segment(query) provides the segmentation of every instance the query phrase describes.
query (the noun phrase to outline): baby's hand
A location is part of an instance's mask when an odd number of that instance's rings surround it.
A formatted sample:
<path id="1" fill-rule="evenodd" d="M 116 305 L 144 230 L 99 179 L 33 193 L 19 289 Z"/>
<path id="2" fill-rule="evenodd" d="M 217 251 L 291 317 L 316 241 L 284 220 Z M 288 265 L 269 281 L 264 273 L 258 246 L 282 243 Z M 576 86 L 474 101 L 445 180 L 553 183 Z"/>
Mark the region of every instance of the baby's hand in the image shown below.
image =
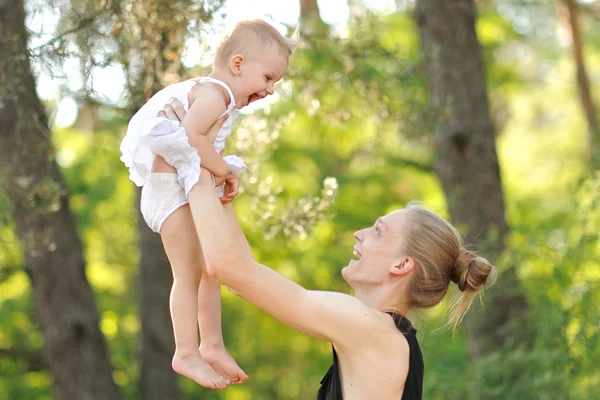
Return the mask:
<path id="1" fill-rule="evenodd" d="M 218 187 L 226 183 L 227 178 L 230 173 L 229 171 L 229 167 L 227 163 L 224 163 L 226 169 L 224 169 L 220 171 L 211 171 L 215 180 L 215 187 Z"/>
<path id="2" fill-rule="evenodd" d="M 220 199 L 222 204 L 228 204 L 232 202 L 234 198 L 238 195 L 239 191 L 239 171 L 234 171 L 227 176 L 225 181 L 224 196 Z"/>

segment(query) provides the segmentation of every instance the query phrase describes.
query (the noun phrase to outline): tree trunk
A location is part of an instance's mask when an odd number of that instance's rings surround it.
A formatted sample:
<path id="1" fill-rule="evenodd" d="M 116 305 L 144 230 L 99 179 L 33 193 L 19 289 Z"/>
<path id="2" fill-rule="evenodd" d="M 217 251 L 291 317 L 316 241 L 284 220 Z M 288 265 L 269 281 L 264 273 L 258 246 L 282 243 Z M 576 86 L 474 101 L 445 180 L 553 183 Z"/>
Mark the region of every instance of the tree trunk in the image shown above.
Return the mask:
<path id="1" fill-rule="evenodd" d="M 600 143 L 600 127 L 598 119 L 597 110 L 594 103 L 583 53 L 583 42 L 580 30 L 577 4 L 575 0 L 561 0 L 564 4 L 569 27 L 572 39 L 572 48 L 577 77 L 577 82 L 580 98 L 580 102 L 584 112 L 588 127 L 590 141 L 590 152 L 593 168 L 600 168 L 600 155 L 600 151 L 597 147 Z"/>
<path id="2" fill-rule="evenodd" d="M 146 400 L 175 400 L 180 397 L 177 385 L 177 374 L 172 370 L 171 363 L 175 348 L 169 305 L 170 292 L 173 281 L 169 262 L 159 235 L 151 231 L 143 219 L 139 210 L 141 190 L 138 189 L 135 206 L 138 211 L 138 240 L 141 257 L 139 263 L 138 284 L 138 304 L 141 322 L 140 355 L 140 377 L 139 388 L 140 398 Z M 180 56 L 183 52 L 187 23 L 184 3 L 173 7 L 170 1 L 154 0 L 146 3 L 147 18 L 141 19 L 146 23 L 139 27 L 142 42 L 147 44 L 141 51 L 142 71 L 130 89 L 132 115 L 153 95 L 169 83 L 164 81 L 164 77 L 170 74 L 180 77 L 182 73 L 182 65 Z M 137 46 L 136 42 L 129 45 Z M 154 10 L 157 16 L 152 16 Z"/>
<path id="3" fill-rule="evenodd" d="M 169 299 L 172 280 L 170 265 L 164 251 L 160 236 L 150 230 L 140 214 L 138 221 L 139 246 L 141 254 L 138 279 L 138 301 L 141 324 L 140 351 L 140 367 L 139 398 L 145 400 L 158 400 L 169 399 L 175 400 L 179 397 L 177 385 L 177 376 L 172 369 L 171 360 L 175 350 L 169 310 Z M 136 207 L 139 211 L 139 202 L 141 190 L 138 191 Z"/>
<path id="4" fill-rule="evenodd" d="M 137 297 L 141 323 L 140 352 L 140 376 L 139 389 L 140 399 L 149 400 L 178 399 L 177 375 L 170 366 L 175 349 L 173 332 L 170 316 L 169 302 L 172 279 L 171 268 L 160 237 L 149 228 L 141 215 L 140 206 L 141 189 L 138 188 L 135 207 L 138 215 L 138 240 L 140 252 L 140 259 L 138 268 Z M 158 75 L 161 71 L 159 67 L 154 66 L 147 69 L 152 75 L 142 74 L 139 80 L 140 84 L 134 86 L 140 91 L 132 94 L 134 102 L 131 109 L 136 110 L 143 106 L 142 99 L 148 98 L 162 88 Z M 144 59 L 144 65 L 152 64 L 155 60 Z M 150 96 L 145 96 L 144 92 L 151 92 Z"/>
<path id="5" fill-rule="evenodd" d="M 364 0 L 348 0 L 347 3 L 349 10 L 350 21 L 351 20 L 355 20 L 364 14 L 365 9 Z"/>
<path id="6" fill-rule="evenodd" d="M 406 10 L 407 6 L 407 1 L 405 0 L 395 0 L 395 5 L 396 11 L 401 12 Z"/>
<path id="7" fill-rule="evenodd" d="M 452 222 L 465 234 L 466 243 L 477 245 L 484 256 L 492 257 L 497 256 L 504 250 L 506 236 L 509 230 L 505 217 L 505 213 L 499 166 L 495 146 L 495 131 L 490 114 L 486 88 L 485 72 L 475 28 L 475 6 L 473 0 L 417 0 L 415 17 L 419 30 L 422 48 L 426 61 L 431 105 L 442 111 L 443 116 L 435 131 L 436 155 L 435 170 L 441 182 L 447 201 Z M 466 321 L 470 354 L 476 360 L 508 344 L 517 345 L 523 342 L 522 330 L 527 324 L 526 319 L 528 304 L 513 266 L 503 271 L 495 288 L 488 295 L 489 305 L 483 314 L 479 309 L 472 310 Z"/>
<path id="8" fill-rule="evenodd" d="M 315 34 L 324 33 L 327 31 L 327 27 L 321 18 L 318 5 L 317 0 L 300 0 L 300 13 L 301 29 L 304 34 Z"/>
<path id="9" fill-rule="evenodd" d="M 138 311 L 140 315 L 141 326 L 139 354 L 140 372 L 139 391 L 140 399 L 147 400 L 178 399 L 177 375 L 170 366 L 175 349 L 170 313 L 169 303 L 172 280 L 171 268 L 160 237 L 149 228 L 141 215 L 140 204 L 141 189 L 137 188 L 136 207 L 138 218 L 138 239 L 140 254 L 137 282 Z M 152 93 L 156 92 L 160 83 L 156 77 L 151 80 L 153 88 Z M 141 99 L 141 93 L 133 95 L 133 99 Z M 134 109 L 138 109 L 142 104 L 137 104 Z"/>
<path id="10" fill-rule="evenodd" d="M 56 162 L 45 112 L 37 95 L 26 47 L 27 39 L 23 1 L 0 0 L 0 62 L 2 73 L 0 77 L 0 164 L 28 275 L 31 281 L 36 314 L 44 339 L 44 354 L 51 371 L 56 399 L 73 400 L 120 399 L 120 394 L 113 380 L 106 342 L 99 328 L 99 318 L 92 291 L 85 276 L 85 262 L 74 219 L 69 209 L 68 194 Z"/>

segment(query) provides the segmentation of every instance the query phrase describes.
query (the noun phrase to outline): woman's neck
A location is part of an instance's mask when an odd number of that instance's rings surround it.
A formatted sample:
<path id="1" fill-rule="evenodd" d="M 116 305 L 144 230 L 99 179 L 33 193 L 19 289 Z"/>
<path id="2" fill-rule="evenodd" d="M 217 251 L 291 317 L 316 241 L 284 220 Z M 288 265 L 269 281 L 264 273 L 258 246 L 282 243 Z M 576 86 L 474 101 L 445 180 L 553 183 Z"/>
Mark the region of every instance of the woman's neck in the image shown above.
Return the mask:
<path id="1" fill-rule="evenodd" d="M 395 288 L 386 290 L 386 288 L 379 287 L 370 289 L 363 288 L 355 290 L 355 297 L 368 306 L 374 309 L 384 312 L 394 312 L 405 316 L 409 311 L 410 307 L 408 304 L 407 297 L 401 288 Z"/>

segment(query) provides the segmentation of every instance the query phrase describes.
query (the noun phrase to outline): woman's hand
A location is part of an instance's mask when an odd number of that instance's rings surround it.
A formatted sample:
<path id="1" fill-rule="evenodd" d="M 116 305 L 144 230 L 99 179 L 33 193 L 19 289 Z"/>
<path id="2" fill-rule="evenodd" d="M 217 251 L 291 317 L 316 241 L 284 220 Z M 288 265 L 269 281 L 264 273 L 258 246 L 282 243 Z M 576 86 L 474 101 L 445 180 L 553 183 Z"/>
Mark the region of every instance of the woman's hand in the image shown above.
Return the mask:
<path id="1" fill-rule="evenodd" d="M 186 113 L 181 103 L 176 99 L 172 98 L 169 103 L 164 105 L 163 110 L 159 111 L 158 116 L 181 122 L 184 118 Z M 210 128 L 206 135 L 210 143 L 214 143 L 216 137 L 224 122 L 227 120 L 228 116 L 229 115 L 225 114 L 215 121 L 215 122 Z"/>
<path id="2" fill-rule="evenodd" d="M 169 103 L 165 104 L 163 110 L 159 111 L 158 116 L 176 121 L 182 121 L 187 113 L 181 103 L 176 99 L 172 98 Z M 227 119 L 229 115 L 225 114 L 215 121 L 211 127 L 210 127 L 205 136 L 209 143 L 214 143 L 215 139 L 223 124 Z M 229 172 L 226 168 L 227 164 L 223 162 L 224 167 L 223 171 L 213 171 L 213 175 L 215 179 L 216 186 L 222 185 L 227 179 Z M 199 143 L 194 142 L 201 139 L 192 137 L 189 139 L 192 146 L 198 149 Z M 237 195 L 237 187 L 239 183 L 236 187 L 235 193 L 230 201 Z"/>
<path id="3" fill-rule="evenodd" d="M 163 110 L 159 111 L 158 116 L 172 120 L 182 122 L 186 113 L 181 103 L 175 98 L 171 98 L 170 103 L 164 104 Z"/>

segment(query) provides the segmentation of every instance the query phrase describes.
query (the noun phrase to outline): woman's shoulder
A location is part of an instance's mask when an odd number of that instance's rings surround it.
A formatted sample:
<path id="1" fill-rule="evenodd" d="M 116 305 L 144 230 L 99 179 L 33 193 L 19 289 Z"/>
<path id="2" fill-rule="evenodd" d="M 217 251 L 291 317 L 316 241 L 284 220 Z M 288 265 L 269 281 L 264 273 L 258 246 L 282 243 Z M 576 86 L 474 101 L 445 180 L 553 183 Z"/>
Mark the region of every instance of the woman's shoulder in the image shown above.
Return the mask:
<path id="1" fill-rule="evenodd" d="M 387 313 L 371 307 L 356 298 L 348 295 L 342 305 L 341 303 L 339 308 L 341 313 L 346 314 L 348 320 L 354 320 L 353 329 L 339 331 L 339 336 L 332 342 L 336 348 L 343 349 L 361 349 L 365 351 L 375 351 L 385 353 L 391 348 L 399 349 L 408 354 L 409 350 L 409 345 L 402 332 L 398 330 L 394 318 Z M 342 297 L 347 295 L 338 294 Z"/>
<path id="2" fill-rule="evenodd" d="M 383 377 L 397 383 L 405 381 L 409 371 L 410 357 L 410 348 L 407 338 L 398 330 L 392 317 L 384 312 L 371 308 L 371 325 L 355 333 L 352 344 L 348 342 L 340 343 L 334 343 L 335 350 L 339 357 L 340 363 L 350 365 L 349 371 L 358 371 L 360 375 L 378 381 Z"/>
<path id="3" fill-rule="evenodd" d="M 386 348 L 392 345 L 400 346 L 407 351 L 409 350 L 409 345 L 404 333 L 400 328 L 396 316 L 397 314 L 390 313 L 378 310 L 373 310 L 376 320 L 374 329 L 378 332 L 375 342 Z"/>

